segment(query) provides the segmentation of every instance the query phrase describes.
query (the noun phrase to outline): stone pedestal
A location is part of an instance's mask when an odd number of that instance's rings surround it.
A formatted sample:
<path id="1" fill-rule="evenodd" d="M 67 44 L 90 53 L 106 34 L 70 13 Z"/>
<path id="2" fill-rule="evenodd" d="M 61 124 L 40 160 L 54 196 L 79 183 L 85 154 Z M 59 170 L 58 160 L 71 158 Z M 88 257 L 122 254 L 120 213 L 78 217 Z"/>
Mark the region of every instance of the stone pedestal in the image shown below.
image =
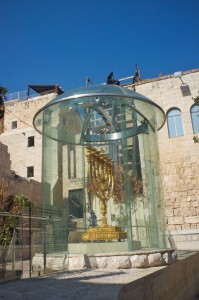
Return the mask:
<path id="1" fill-rule="evenodd" d="M 46 270 L 60 270 L 91 269 L 95 269 L 93 268 L 102 269 L 122 269 L 143 268 L 147 268 L 157 266 L 164 266 L 172 264 L 177 261 L 177 255 L 174 249 L 158 249 L 156 250 L 147 250 L 145 251 L 141 250 L 130 252 L 124 252 L 116 253 L 116 252 L 89 254 L 70 254 L 62 253 L 48 254 L 46 257 Z M 44 259 L 43 254 L 35 254 L 32 263 L 33 271 L 42 271 L 44 268 Z"/>

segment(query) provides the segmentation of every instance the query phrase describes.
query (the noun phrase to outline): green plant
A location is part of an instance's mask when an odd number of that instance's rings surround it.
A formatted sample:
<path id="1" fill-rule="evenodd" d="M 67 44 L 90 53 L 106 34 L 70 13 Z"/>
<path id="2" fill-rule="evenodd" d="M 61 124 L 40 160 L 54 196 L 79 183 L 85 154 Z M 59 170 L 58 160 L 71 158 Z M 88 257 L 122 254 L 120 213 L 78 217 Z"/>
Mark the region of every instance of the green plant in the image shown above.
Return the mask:
<path id="1" fill-rule="evenodd" d="M 196 97 L 191 99 L 193 99 L 195 103 L 195 105 L 199 105 L 199 95 Z"/>
<path id="2" fill-rule="evenodd" d="M 2 86 L 0 86 L 0 105 L 3 105 L 5 95 L 7 92 L 8 91 L 7 88 L 6 88 Z"/>
<path id="3" fill-rule="evenodd" d="M 5 95 L 7 92 L 7 88 L 6 88 L 2 86 L 0 86 L 0 118 L 1 120 L 4 116 L 4 111 L 5 111 L 4 107 L 4 103 Z"/>
<path id="4" fill-rule="evenodd" d="M 30 200 L 24 195 L 20 194 L 15 196 L 14 195 L 4 196 L 0 201 L 0 212 L 7 213 L 8 215 L 9 216 L 4 215 L 0 217 L 0 245 L 2 249 L 1 248 L 0 261 L 0 269 L 5 270 L 5 261 L 8 250 L 12 242 L 13 237 L 14 237 L 19 220 L 19 215 L 22 214 L 23 210 L 28 208 L 32 205 Z"/>
<path id="5" fill-rule="evenodd" d="M 195 136 L 194 135 L 193 139 L 195 143 L 199 143 L 199 137 Z"/>

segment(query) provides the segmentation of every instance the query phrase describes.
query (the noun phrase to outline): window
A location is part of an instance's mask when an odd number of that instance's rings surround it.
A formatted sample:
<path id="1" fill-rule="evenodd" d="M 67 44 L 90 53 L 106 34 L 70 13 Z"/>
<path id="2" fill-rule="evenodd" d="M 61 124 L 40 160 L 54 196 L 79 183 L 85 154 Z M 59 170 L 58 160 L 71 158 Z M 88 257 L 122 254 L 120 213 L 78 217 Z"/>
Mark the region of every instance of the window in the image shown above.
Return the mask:
<path id="1" fill-rule="evenodd" d="M 199 107 L 198 105 L 194 105 L 191 109 L 191 117 L 192 121 L 193 133 L 199 133 Z"/>
<path id="2" fill-rule="evenodd" d="M 183 136 L 184 134 L 182 120 L 182 115 L 180 110 L 178 109 L 173 109 L 169 111 L 167 115 L 167 126 L 168 124 L 169 137 Z"/>
<path id="3" fill-rule="evenodd" d="M 28 147 L 33 147 L 34 145 L 34 136 L 30 136 L 29 138 L 28 136 Z"/>
<path id="4" fill-rule="evenodd" d="M 68 148 L 68 178 L 71 179 L 76 178 L 76 150 L 75 146 L 69 145 Z"/>
<path id="5" fill-rule="evenodd" d="M 27 166 L 27 177 L 34 177 L 34 167 L 33 166 L 29 166 L 28 168 Z"/>
<path id="6" fill-rule="evenodd" d="M 17 121 L 12 121 L 12 129 L 16 129 L 17 127 Z"/>
<path id="7" fill-rule="evenodd" d="M 99 112 L 93 111 L 91 115 L 90 124 L 91 128 L 92 127 L 100 126 L 105 124 L 103 118 L 102 120 L 102 116 L 98 113 Z"/>
<path id="8" fill-rule="evenodd" d="M 84 196 L 83 189 L 78 189 L 76 190 L 70 190 L 69 193 L 69 214 L 77 218 L 83 218 L 83 210 Z"/>

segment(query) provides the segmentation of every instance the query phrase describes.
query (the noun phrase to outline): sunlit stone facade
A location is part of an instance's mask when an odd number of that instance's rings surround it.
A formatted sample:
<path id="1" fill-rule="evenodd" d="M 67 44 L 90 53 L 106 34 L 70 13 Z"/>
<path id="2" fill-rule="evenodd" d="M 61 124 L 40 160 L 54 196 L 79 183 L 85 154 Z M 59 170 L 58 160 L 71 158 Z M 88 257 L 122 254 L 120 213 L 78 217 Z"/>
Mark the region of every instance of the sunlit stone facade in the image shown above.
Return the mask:
<path id="1" fill-rule="evenodd" d="M 168 122 L 163 126 L 158 133 L 160 162 L 161 162 L 161 171 L 165 208 L 165 221 L 172 245 L 184 248 L 190 248 L 195 249 L 199 248 L 199 183 L 198 179 L 199 161 L 199 144 L 193 142 L 193 137 L 195 134 L 193 130 L 191 114 L 191 109 L 194 105 L 193 98 L 198 95 L 199 79 L 199 69 L 182 72 L 182 76 L 176 78 L 172 75 L 141 81 L 133 85 L 127 83 L 126 87 L 134 89 L 139 93 L 149 98 L 162 107 L 166 115 L 168 114 L 171 109 L 178 109 L 181 113 L 183 132 L 182 136 L 169 137 Z M 38 110 L 57 95 L 50 94 L 24 101 L 17 100 L 5 103 L 4 132 L 0 137 L 1 143 L 8 146 L 8 153 L 10 154 L 11 168 L 18 175 L 22 177 L 27 177 L 27 167 L 34 167 L 34 174 L 30 178 L 41 181 L 41 151 L 42 137 L 33 129 L 32 122 L 33 117 Z M 68 183 L 71 190 L 81 187 L 81 167 L 77 168 L 76 179 L 73 175 L 74 170 L 70 169 L 71 177 Z M 28 138 L 34 137 L 34 146 L 28 146 Z M 76 160 L 79 161 L 79 153 L 77 150 L 76 155 Z M 71 159 L 74 159 L 74 154 L 71 147 Z M 69 172 L 65 164 L 64 172 Z M 15 123 L 17 120 L 17 129 Z M 56 165 L 56 161 L 52 162 Z M 57 151 L 56 146 L 54 151 Z"/>

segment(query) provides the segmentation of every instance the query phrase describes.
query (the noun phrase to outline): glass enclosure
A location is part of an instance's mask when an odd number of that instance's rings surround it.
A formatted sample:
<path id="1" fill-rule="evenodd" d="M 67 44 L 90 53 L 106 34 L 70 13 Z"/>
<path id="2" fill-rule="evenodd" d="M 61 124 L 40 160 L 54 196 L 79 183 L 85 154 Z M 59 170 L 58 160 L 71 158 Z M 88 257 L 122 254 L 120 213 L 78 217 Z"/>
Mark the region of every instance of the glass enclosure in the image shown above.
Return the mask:
<path id="1" fill-rule="evenodd" d="M 43 265 L 41 269 L 33 269 L 32 264 L 34 259 L 35 253 L 41 253 L 41 249 L 46 249 L 45 244 L 49 237 L 48 225 L 49 223 L 49 217 L 44 217 L 45 214 L 41 207 L 38 207 L 34 205 L 20 213 L 8 212 L 0 212 L 1 230 L 4 230 L 6 224 L 7 231 L 4 235 L 4 239 L 1 234 L 0 253 L 0 283 L 2 282 L 16 279 L 36 277 L 42 275 L 44 268 L 44 264 L 45 260 L 43 259 Z M 12 236 L 11 240 L 8 245 L 5 240 L 8 240 L 10 236 Z M 15 228 L 11 227 L 16 224 Z"/>
<path id="2" fill-rule="evenodd" d="M 159 160 L 157 142 L 157 130 L 161 128 L 166 120 L 163 110 L 149 99 L 137 93 L 132 90 L 113 85 L 94 85 L 79 89 L 60 95 L 45 106 L 35 115 L 33 123 L 36 130 L 43 135 L 42 164 L 42 212 L 46 220 L 44 229 L 46 233 L 43 237 L 42 252 L 47 254 L 58 253 L 75 254 L 131 251 L 152 248 L 165 248 L 164 230 L 162 204 L 162 193 L 159 170 Z"/>
<path id="3" fill-rule="evenodd" d="M 12 216 L 12 214 L 0 212 L 0 217 L 1 229 L 2 231 L 2 224 L 8 222 L 9 219 L 13 218 L 17 219 L 17 223 L 16 233 L 13 237 L 11 242 L 9 246 L 8 247 L 5 242 L 4 244 L 1 238 L 0 247 L 0 283 L 4 281 L 11 280 L 23 277 L 23 247 L 22 243 L 23 229 L 23 219 L 19 217 Z"/>

